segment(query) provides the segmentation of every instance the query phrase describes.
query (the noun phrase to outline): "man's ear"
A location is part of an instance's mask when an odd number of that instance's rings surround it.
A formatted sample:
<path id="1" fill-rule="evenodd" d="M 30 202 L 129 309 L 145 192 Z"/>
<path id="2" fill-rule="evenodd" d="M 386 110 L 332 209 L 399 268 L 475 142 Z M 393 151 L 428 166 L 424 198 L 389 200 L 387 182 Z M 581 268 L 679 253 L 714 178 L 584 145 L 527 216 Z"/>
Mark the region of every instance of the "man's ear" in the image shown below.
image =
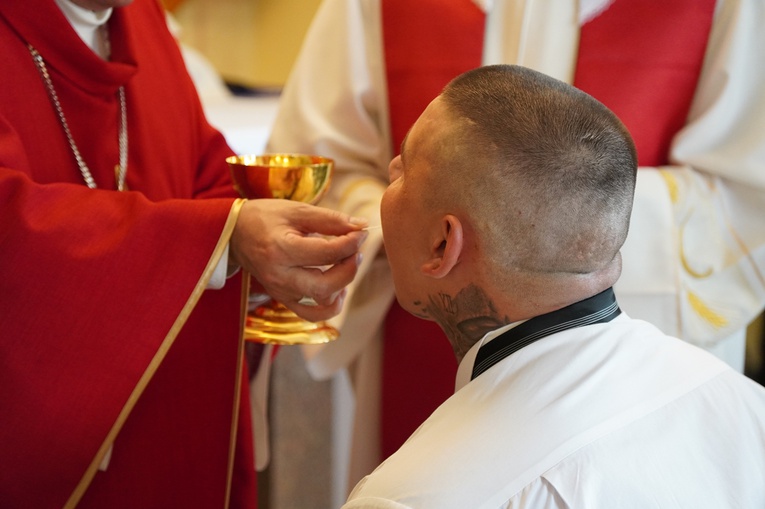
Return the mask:
<path id="1" fill-rule="evenodd" d="M 431 245 L 429 259 L 422 265 L 421 270 L 425 275 L 435 278 L 441 278 L 447 275 L 458 263 L 462 254 L 463 248 L 463 228 L 461 222 L 456 216 L 448 214 L 441 219 L 440 228 Z"/>

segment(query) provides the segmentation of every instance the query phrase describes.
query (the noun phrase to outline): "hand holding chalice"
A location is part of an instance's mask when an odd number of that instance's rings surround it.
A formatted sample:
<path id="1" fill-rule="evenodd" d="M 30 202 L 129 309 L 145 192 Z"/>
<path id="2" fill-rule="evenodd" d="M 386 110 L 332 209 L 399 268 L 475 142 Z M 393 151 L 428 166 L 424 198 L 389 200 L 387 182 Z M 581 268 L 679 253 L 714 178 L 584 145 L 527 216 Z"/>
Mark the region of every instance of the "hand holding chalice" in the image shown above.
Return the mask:
<path id="1" fill-rule="evenodd" d="M 318 156 L 296 154 L 235 155 L 226 160 L 230 167 L 235 187 L 241 196 L 250 199 L 275 198 L 314 204 L 324 195 L 330 182 L 333 168 L 333 160 Z M 252 293 L 250 297 L 245 326 L 245 339 L 262 343 L 281 344 L 313 344 L 329 342 L 339 337 L 337 330 L 323 322 L 310 322 L 302 319 L 281 303 L 264 294 Z M 300 300 L 301 305 L 312 305 L 310 298 Z"/>

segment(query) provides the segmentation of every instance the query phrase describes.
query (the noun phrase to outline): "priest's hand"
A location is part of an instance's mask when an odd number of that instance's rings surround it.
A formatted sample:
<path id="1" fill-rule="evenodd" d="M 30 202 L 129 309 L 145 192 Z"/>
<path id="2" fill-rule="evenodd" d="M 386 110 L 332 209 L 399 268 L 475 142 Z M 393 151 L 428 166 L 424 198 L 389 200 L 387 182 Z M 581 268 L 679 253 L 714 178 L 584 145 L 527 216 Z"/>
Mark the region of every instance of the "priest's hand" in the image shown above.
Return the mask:
<path id="1" fill-rule="evenodd" d="M 305 319 L 312 321 L 325 320 L 339 313 L 346 293 L 345 288 L 354 278 L 361 258 L 358 250 L 368 234 L 361 229 L 367 226 L 366 220 L 351 217 L 336 211 L 288 200 L 260 199 L 244 202 L 230 241 L 229 256 L 231 262 L 240 266 L 259 282 L 267 294 Z M 315 300 L 315 304 L 303 304 L 307 298 Z"/>

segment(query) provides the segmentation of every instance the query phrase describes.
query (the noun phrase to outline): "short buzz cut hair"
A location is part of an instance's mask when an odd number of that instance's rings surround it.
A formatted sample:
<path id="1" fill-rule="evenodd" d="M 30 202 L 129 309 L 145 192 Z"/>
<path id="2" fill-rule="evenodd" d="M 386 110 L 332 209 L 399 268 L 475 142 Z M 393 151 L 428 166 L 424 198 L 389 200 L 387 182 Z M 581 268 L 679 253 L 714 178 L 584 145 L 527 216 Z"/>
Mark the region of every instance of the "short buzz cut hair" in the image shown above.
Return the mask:
<path id="1" fill-rule="evenodd" d="M 448 161 L 442 160 L 442 167 L 451 173 L 447 186 L 453 186 L 451 196 L 469 210 L 482 239 L 488 262 L 497 268 L 534 272 L 587 274 L 605 267 L 618 253 L 627 235 L 634 193 L 637 165 L 635 146 L 626 128 L 610 110 L 590 96 L 572 86 L 530 69 L 510 64 L 481 67 L 460 75 L 448 84 L 441 94 L 447 113 L 456 123 L 451 135 L 454 141 Z"/>

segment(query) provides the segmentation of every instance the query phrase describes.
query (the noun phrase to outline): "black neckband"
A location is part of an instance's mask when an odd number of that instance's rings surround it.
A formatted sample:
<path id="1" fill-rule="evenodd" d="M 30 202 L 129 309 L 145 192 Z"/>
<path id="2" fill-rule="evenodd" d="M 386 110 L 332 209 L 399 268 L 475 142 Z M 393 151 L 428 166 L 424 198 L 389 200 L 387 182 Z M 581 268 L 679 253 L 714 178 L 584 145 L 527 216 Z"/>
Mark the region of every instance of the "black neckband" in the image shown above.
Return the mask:
<path id="1" fill-rule="evenodd" d="M 480 348 L 475 359 L 471 377 L 472 380 L 501 360 L 522 348 L 542 338 L 561 331 L 592 324 L 609 322 L 621 313 L 612 288 L 608 288 L 597 295 L 552 312 L 535 317 L 507 331 Z"/>

